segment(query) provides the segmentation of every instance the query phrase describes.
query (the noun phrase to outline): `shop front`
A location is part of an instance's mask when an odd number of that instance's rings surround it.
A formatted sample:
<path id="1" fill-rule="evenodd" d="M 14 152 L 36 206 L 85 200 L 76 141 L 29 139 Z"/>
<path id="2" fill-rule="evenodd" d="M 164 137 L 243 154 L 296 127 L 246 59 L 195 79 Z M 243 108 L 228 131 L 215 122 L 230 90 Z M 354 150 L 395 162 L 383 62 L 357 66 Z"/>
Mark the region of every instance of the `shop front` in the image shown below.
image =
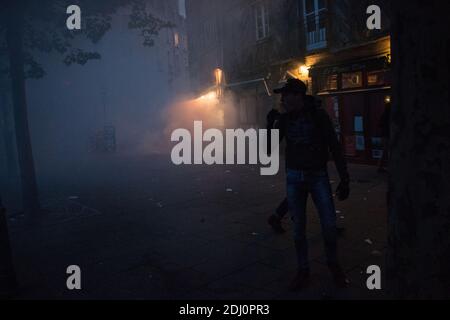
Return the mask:
<path id="1" fill-rule="evenodd" d="M 389 56 L 381 56 L 356 62 L 343 63 L 339 65 L 322 67 L 312 67 L 310 73 L 314 86 L 315 95 L 321 98 L 324 106 L 334 122 L 336 131 L 342 143 L 346 157 L 353 162 L 369 164 L 375 164 L 383 158 L 384 146 L 384 132 L 380 122 L 387 105 L 390 101 L 390 92 L 391 86 L 389 64 Z"/>

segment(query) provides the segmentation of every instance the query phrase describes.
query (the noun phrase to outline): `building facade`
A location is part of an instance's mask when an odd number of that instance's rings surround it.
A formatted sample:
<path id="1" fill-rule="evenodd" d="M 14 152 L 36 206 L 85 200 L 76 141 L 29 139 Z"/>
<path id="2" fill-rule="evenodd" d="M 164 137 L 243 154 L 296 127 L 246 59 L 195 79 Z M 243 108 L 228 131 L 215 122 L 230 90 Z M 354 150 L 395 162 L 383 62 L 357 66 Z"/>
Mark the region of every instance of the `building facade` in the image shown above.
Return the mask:
<path id="1" fill-rule="evenodd" d="M 187 0 L 186 4 L 187 24 L 188 44 L 189 70 L 192 91 L 198 94 L 205 91 L 215 83 L 214 70 L 218 68 L 223 68 L 223 34 L 222 26 L 223 20 L 221 14 L 223 8 L 227 6 L 226 1 L 214 0 Z"/>
<path id="2" fill-rule="evenodd" d="M 324 106 L 334 121 L 337 132 L 344 146 L 346 155 L 353 160 L 367 163 L 376 162 L 382 154 L 382 136 L 378 123 L 390 95 L 390 72 L 389 1 L 325 0 L 241 0 L 221 1 L 187 0 L 187 11 L 190 69 L 191 80 L 195 82 L 195 90 L 206 90 L 214 85 L 213 69 L 221 68 L 225 76 L 225 90 L 233 99 L 232 123 L 239 127 L 247 128 L 251 127 L 258 128 L 264 127 L 266 114 L 272 108 L 278 108 L 278 97 L 271 95 L 272 89 L 279 86 L 288 78 L 299 78 L 307 83 L 309 93 L 321 98 Z M 366 11 L 370 5 L 378 5 L 381 10 L 381 30 L 368 30 L 366 22 L 369 15 Z"/>
<path id="3" fill-rule="evenodd" d="M 210 90 L 215 84 L 214 70 L 221 69 L 224 75 L 224 94 L 234 102 L 226 106 L 234 110 L 225 111 L 225 115 L 232 115 L 225 121 L 231 125 L 245 128 L 252 127 L 265 127 L 265 115 L 276 103 L 271 91 L 286 75 L 286 70 L 291 69 L 296 57 L 302 55 L 300 41 L 298 24 L 300 23 L 298 11 L 298 0 L 262 0 L 258 1 L 238 0 L 223 1 L 217 0 L 186 0 L 190 74 L 194 92 L 198 93 Z"/>
<path id="4" fill-rule="evenodd" d="M 164 28 L 160 30 L 155 44 L 155 48 L 158 52 L 158 62 L 160 70 L 168 75 L 167 84 L 169 89 L 178 92 L 185 92 L 189 89 L 187 84 L 189 83 L 188 56 L 187 41 L 185 0 L 172 0 L 168 1 L 152 0 L 147 0 L 148 5 L 153 15 L 160 20 L 168 22 L 172 25 L 170 28 Z"/>
<path id="5" fill-rule="evenodd" d="M 321 98 L 324 106 L 334 121 L 336 130 L 341 140 L 346 156 L 356 162 L 375 163 L 383 156 L 384 132 L 380 125 L 380 121 L 387 104 L 390 100 L 390 31 L 389 5 L 388 1 L 364 1 L 344 0 L 336 1 L 302 0 L 304 19 L 304 31 L 306 48 L 305 65 L 308 67 L 312 93 Z M 367 8 L 372 5 L 377 5 L 381 10 L 381 29 L 369 30 L 366 24 L 368 17 Z"/>
<path id="6" fill-rule="evenodd" d="M 232 4 L 232 9 L 227 12 L 224 27 L 223 43 L 224 47 L 224 70 L 226 78 L 226 88 L 233 98 L 236 111 L 234 115 L 234 123 L 245 128 L 251 127 L 258 128 L 266 126 L 266 115 L 271 108 L 276 107 L 278 97 L 272 95 L 272 90 L 288 77 L 289 70 L 297 70 L 297 57 L 303 56 L 303 49 L 300 45 L 301 41 L 298 26 L 300 22 L 298 12 L 298 2 L 291 0 L 254 1 L 236 0 Z M 295 73 L 294 77 L 300 76 Z"/>

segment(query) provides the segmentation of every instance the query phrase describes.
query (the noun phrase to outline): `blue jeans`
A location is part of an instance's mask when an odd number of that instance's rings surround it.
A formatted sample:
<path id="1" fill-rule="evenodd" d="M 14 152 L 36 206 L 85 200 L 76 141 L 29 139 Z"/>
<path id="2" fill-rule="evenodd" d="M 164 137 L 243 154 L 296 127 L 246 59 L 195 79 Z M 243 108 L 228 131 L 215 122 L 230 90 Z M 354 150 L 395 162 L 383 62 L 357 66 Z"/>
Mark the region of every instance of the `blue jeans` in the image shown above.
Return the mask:
<path id="1" fill-rule="evenodd" d="M 308 254 L 308 247 L 306 235 L 306 207 L 308 195 L 311 194 L 314 203 L 319 214 L 327 259 L 328 265 L 333 265 L 338 263 L 337 256 L 337 242 L 336 219 L 336 214 L 329 177 L 326 169 L 317 171 L 302 171 L 287 169 L 287 193 L 289 208 L 292 218 L 294 229 L 294 235 L 295 245 L 297 253 L 298 263 L 300 269 L 309 269 Z"/>

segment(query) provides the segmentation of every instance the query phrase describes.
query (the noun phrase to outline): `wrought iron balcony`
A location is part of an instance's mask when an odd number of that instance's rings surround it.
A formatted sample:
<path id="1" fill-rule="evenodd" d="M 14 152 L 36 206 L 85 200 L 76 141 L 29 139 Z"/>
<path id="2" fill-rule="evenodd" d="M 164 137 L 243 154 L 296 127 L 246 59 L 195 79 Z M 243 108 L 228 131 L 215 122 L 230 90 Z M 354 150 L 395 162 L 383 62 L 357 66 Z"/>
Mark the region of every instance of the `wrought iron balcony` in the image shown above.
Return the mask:
<path id="1" fill-rule="evenodd" d="M 321 10 L 321 11 L 307 15 L 305 18 L 306 45 L 306 49 L 309 51 L 323 48 L 327 47 L 327 10 Z"/>

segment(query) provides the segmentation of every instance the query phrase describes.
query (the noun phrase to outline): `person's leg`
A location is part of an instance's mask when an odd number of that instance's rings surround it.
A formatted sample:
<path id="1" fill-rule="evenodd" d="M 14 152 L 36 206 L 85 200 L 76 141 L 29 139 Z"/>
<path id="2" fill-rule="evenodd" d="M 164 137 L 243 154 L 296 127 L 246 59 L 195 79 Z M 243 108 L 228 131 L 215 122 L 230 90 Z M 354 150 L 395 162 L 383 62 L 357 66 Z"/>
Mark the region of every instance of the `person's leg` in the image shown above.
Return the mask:
<path id="1" fill-rule="evenodd" d="M 331 186 L 329 180 L 328 175 L 325 171 L 311 178 L 311 195 L 318 212 L 320 220 L 326 255 L 328 264 L 338 264 L 337 253 L 337 239 L 336 212 L 333 199 Z"/>
<path id="2" fill-rule="evenodd" d="M 287 198 L 285 198 L 280 204 L 276 210 L 276 213 L 271 215 L 268 219 L 268 223 L 271 225 L 275 232 L 280 233 L 284 233 L 285 231 L 281 224 L 281 221 L 283 217 L 287 214 L 288 210 L 288 205 Z"/>
<path id="3" fill-rule="evenodd" d="M 308 246 L 306 236 L 306 207 L 308 192 L 307 186 L 304 180 L 303 172 L 292 171 L 287 174 L 287 191 L 289 211 L 290 211 L 293 224 L 295 248 L 296 248 L 298 268 L 298 273 L 289 286 L 289 289 L 293 291 L 299 290 L 307 286 L 309 282 L 309 273 Z"/>
<path id="4" fill-rule="evenodd" d="M 289 209 L 288 206 L 288 200 L 286 197 L 279 205 L 277 209 L 276 208 L 276 213 L 280 220 L 287 214 Z"/>
<path id="5" fill-rule="evenodd" d="M 349 282 L 339 263 L 337 252 L 337 239 L 336 212 L 332 195 L 332 191 L 328 175 L 325 171 L 311 178 L 311 190 L 312 198 L 319 214 L 323 237 L 327 260 L 327 263 L 337 286 L 342 287 L 346 287 L 349 283 Z"/>
<path id="6" fill-rule="evenodd" d="M 303 173 L 300 171 L 289 171 L 287 177 L 287 195 L 288 205 L 293 225 L 293 231 L 299 269 L 305 270 L 309 269 L 308 256 L 308 248 L 306 234 L 306 206 L 308 194 L 307 186 L 305 182 Z"/>

